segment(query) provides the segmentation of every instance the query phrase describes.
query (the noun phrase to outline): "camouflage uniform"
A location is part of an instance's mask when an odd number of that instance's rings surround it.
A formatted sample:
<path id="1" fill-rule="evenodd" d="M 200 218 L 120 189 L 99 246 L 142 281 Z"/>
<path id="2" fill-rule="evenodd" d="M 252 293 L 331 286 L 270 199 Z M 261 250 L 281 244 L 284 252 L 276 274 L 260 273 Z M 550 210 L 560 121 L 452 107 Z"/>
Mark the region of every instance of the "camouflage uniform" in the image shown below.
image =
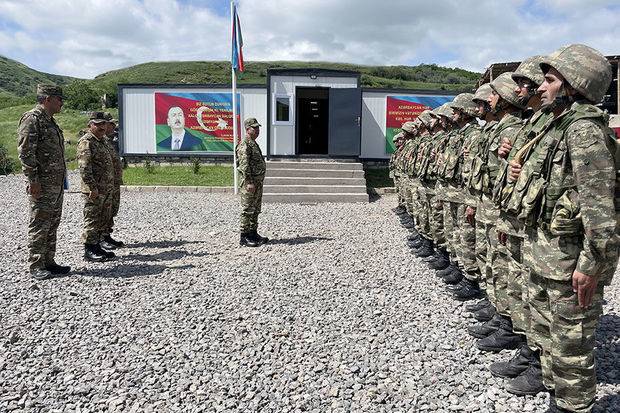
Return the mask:
<path id="1" fill-rule="evenodd" d="M 114 219 L 118 214 L 120 206 L 120 188 L 123 183 L 122 174 L 123 176 L 123 171 L 122 162 L 118 150 L 118 146 L 115 142 L 116 136 L 116 132 L 111 136 L 106 136 L 104 140 L 107 145 L 112 158 L 114 174 L 114 180 L 112 189 L 110 195 L 111 210 L 110 214 L 110 218 L 106 224 L 103 234 L 104 236 L 109 235 L 113 232 Z M 106 113 L 106 119 L 113 121 L 112 116 Z"/>
<path id="2" fill-rule="evenodd" d="M 64 192 L 63 187 L 66 176 L 66 166 L 64 156 L 64 139 L 62 131 L 53 118 L 46 113 L 42 105 L 38 104 L 35 108 L 23 114 L 19 122 L 18 131 L 18 151 L 23 171 L 29 182 L 38 182 L 41 186 L 41 196 L 37 199 L 29 196 L 30 212 L 30 219 L 28 231 L 29 267 L 31 272 L 38 269 L 42 269 L 54 263 L 56 248 L 57 231 L 61 218 Z"/>
<path id="3" fill-rule="evenodd" d="M 266 170 L 266 164 L 259 146 L 253 139 L 245 138 L 237 147 L 237 153 L 238 171 L 242 175 L 241 186 L 241 211 L 240 229 L 242 234 L 249 234 L 258 229 L 258 216 L 261 212 L 261 208 L 263 187 L 263 182 Z M 254 184 L 255 188 L 254 192 L 247 191 L 246 184 Z"/>
<path id="4" fill-rule="evenodd" d="M 540 68 L 554 67 L 586 100 L 575 102 L 553 120 L 548 130 L 536 139 L 516 183 L 509 204 L 527 226 L 528 241 L 531 245 L 531 255 L 523 258 L 530 268 L 529 299 L 532 316 L 531 329 L 534 340 L 540 348 L 544 384 L 554 390 L 558 406 L 573 412 L 589 412 L 592 408 L 596 392 L 596 377 L 594 352 L 595 332 L 602 310 L 603 288 L 610 283 L 618 262 L 619 240 L 619 187 L 617 173 L 620 166 L 618 144 L 612 131 L 607 127 L 608 117 L 589 102 L 600 102 L 611 81 L 611 69 L 609 63 L 599 52 L 582 45 L 571 45 L 558 50 L 543 61 Z M 598 279 L 599 284 L 590 306 L 584 309 L 578 305 L 578 298 L 572 287 L 574 270 Z"/>
<path id="5" fill-rule="evenodd" d="M 104 136 L 100 139 L 88 131 L 78 142 L 77 155 L 81 178 L 81 190 L 84 201 L 84 223 L 82 237 L 82 243 L 89 245 L 95 245 L 100 242 L 111 218 L 112 210 L 112 194 L 114 186 L 114 167 L 112 149 Z M 98 198 L 90 200 L 89 193 L 94 190 L 98 191 Z"/>

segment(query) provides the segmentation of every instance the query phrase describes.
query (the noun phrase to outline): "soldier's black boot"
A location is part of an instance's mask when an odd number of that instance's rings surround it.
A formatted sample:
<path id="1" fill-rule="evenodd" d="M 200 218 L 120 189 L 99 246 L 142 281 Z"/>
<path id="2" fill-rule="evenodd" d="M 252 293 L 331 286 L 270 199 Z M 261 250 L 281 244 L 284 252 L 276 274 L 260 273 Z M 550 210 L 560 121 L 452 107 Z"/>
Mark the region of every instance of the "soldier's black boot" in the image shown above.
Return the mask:
<path id="1" fill-rule="evenodd" d="M 419 248 L 424 244 L 425 238 L 421 235 L 418 234 L 418 236 L 415 240 L 411 240 L 407 243 L 410 248 L 414 250 Z"/>
<path id="2" fill-rule="evenodd" d="M 473 313 L 474 317 L 477 321 L 484 322 L 488 321 L 496 314 L 496 310 L 494 306 L 492 305 L 488 305 L 490 306 L 485 307 L 480 310 Z"/>
<path id="3" fill-rule="evenodd" d="M 490 320 L 480 325 L 472 325 L 467 328 L 469 334 L 474 337 L 481 339 L 486 337 L 497 331 L 503 319 L 501 315 L 497 314 Z"/>
<path id="4" fill-rule="evenodd" d="M 436 270 L 440 270 L 444 269 L 449 266 L 450 262 L 448 252 L 443 248 L 438 248 L 433 256 L 428 258 L 427 261 L 430 268 Z"/>
<path id="5" fill-rule="evenodd" d="M 414 229 L 415 227 L 413 220 L 407 220 L 402 223 L 402 224 L 404 228 L 409 229 Z"/>
<path id="6" fill-rule="evenodd" d="M 111 243 L 106 240 L 106 237 L 104 237 L 102 241 L 98 244 L 105 250 L 113 250 L 117 248 L 116 245 L 115 245 Z"/>
<path id="7" fill-rule="evenodd" d="M 404 208 L 401 204 L 394 209 L 394 211 L 397 215 L 401 215 L 407 212 L 405 206 Z"/>
<path id="8" fill-rule="evenodd" d="M 441 278 L 442 278 L 450 274 L 456 269 L 458 269 L 458 265 L 456 263 L 452 262 L 443 270 L 436 271 L 436 275 Z"/>
<path id="9" fill-rule="evenodd" d="M 116 248 L 120 248 L 124 247 L 125 244 L 121 241 L 116 240 L 111 237 L 111 235 L 106 235 L 103 237 L 103 241 L 107 242 L 107 243 L 112 245 L 116 247 Z"/>
<path id="10" fill-rule="evenodd" d="M 484 308 L 491 306 L 491 304 L 487 297 L 475 303 L 465 306 L 466 311 L 471 312 L 476 312 L 483 309 Z"/>
<path id="11" fill-rule="evenodd" d="M 515 349 L 524 343 L 523 337 L 513 332 L 512 323 L 509 317 L 503 317 L 503 320 L 498 329 L 493 333 L 487 337 L 479 340 L 477 344 L 478 349 L 488 352 L 499 352 L 503 350 L 510 350 Z"/>
<path id="12" fill-rule="evenodd" d="M 100 243 L 94 247 L 97 248 L 99 253 L 103 254 L 105 256 L 106 260 L 112 259 L 116 257 L 115 253 L 114 253 L 111 251 L 104 249 L 101 245 L 101 243 Z"/>
<path id="13" fill-rule="evenodd" d="M 455 268 L 447 275 L 443 277 L 442 276 L 443 280 L 446 284 L 451 284 L 453 285 L 458 283 L 462 281 L 464 277 L 461 271 L 458 267 L 459 266 L 455 266 Z"/>
<path id="14" fill-rule="evenodd" d="M 252 232 L 252 237 L 257 241 L 260 246 L 269 242 L 269 238 L 268 237 L 264 237 L 258 234 L 256 229 L 253 231 Z"/>
<path id="15" fill-rule="evenodd" d="M 480 298 L 482 295 L 482 291 L 479 287 L 478 283 L 474 281 L 464 278 L 464 283 L 461 288 L 457 289 L 452 292 L 452 295 L 456 300 L 463 301 Z"/>
<path id="16" fill-rule="evenodd" d="M 411 234 L 407 237 L 407 241 L 414 241 L 420 238 L 420 235 L 418 231 L 414 228 L 411 232 Z"/>
<path id="17" fill-rule="evenodd" d="M 547 391 L 542 380 L 542 373 L 540 361 L 535 358 L 530 361 L 529 367 L 518 376 L 507 383 L 506 390 L 510 393 L 521 396 L 530 395 L 535 395 L 539 393 Z"/>
<path id="18" fill-rule="evenodd" d="M 489 367 L 490 372 L 496 377 L 509 378 L 515 378 L 524 372 L 530 365 L 533 361 L 537 360 L 537 356 L 536 352 L 532 351 L 527 344 L 523 344 L 515 353 L 513 357 L 508 361 L 498 362 L 492 363 Z"/>
<path id="19" fill-rule="evenodd" d="M 85 244 L 84 247 L 84 258 L 86 261 L 99 262 L 104 262 L 106 259 L 105 255 L 101 252 L 100 253 L 100 248 L 95 248 L 99 246 L 97 245 L 89 244 Z"/>
<path id="20" fill-rule="evenodd" d="M 46 280 L 50 278 L 52 278 L 52 273 L 48 270 L 43 268 L 40 268 L 32 270 L 31 269 L 30 274 L 31 278 L 37 281 L 41 281 Z"/>
<path id="21" fill-rule="evenodd" d="M 240 242 L 238 243 L 242 246 L 253 247 L 258 247 L 259 245 L 256 239 L 253 238 L 251 233 L 241 233 L 240 238 Z"/>
<path id="22" fill-rule="evenodd" d="M 70 266 L 66 266 L 58 265 L 56 262 L 49 264 L 44 268 L 47 270 L 53 275 L 63 275 L 67 274 L 71 271 L 71 267 Z"/>
<path id="23" fill-rule="evenodd" d="M 433 243 L 431 240 L 426 240 L 426 242 L 419 248 L 413 251 L 416 256 L 422 258 L 430 256 L 435 253 L 434 252 Z"/>

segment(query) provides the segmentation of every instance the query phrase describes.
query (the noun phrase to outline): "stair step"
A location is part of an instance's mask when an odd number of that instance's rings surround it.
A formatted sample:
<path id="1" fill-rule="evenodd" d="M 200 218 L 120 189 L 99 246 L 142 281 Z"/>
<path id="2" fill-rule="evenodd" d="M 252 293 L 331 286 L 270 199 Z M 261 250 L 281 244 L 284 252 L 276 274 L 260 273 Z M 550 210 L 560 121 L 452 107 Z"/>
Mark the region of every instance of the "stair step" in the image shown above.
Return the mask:
<path id="1" fill-rule="evenodd" d="M 265 187 L 272 185 L 330 185 L 353 186 L 365 186 L 366 182 L 363 177 L 355 178 L 346 178 L 338 177 L 334 178 L 312 177 L 280 177 L 266 176 L 264 183 Z"/>
<path id="2" fill-rule="evenodd" d="M 271 169 L 267 168 L 266 177 L 314 177 L 337 178 L 364 178 L 364 170 L 340 170 L 318 169 Z"/>
<path id="3" fill-rule="evenodd" d="M 367 190 L 365 185 L 264 185 L 264 192 L 273 193 L 286 193 L 290 194 L 301 193 L 361 193 L 366 194 Z"/>
<path id="4" fill-rule="evenodd" d="M 354 203 L 358 202 L 368 203 L 368 194 L 352 193 L 314 193 L 292 194 L 268 193 L 263 193 L 262 201 L 267 203 L 272 202 L 287 203 L 318 202 Z"/>
<path id="5" fill-rule="evenodd" d="M 284 161 L 269 161 L 267 164 L 267 170 L 282 169 L 296 169 L 309 170 L 313 169 L 332 170 L 363 170 L 363 164 L 356 162 L 306 162 Z"/>

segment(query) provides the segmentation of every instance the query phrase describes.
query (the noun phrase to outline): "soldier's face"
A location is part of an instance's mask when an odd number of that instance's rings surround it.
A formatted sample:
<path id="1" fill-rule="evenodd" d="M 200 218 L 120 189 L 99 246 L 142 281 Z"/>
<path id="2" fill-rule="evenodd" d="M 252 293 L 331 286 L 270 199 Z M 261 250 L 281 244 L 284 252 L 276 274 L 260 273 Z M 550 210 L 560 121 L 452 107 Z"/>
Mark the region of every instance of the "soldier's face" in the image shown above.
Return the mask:
<path id="1" fill-rule="evenodd" d="M 100 138 L 104 136 L 106 132 L 106 122 L 101 122 L 97 123 L 93 122 L 90 122 L 89 125 L 90 132 L 98 138 Z"/>
<path id="2" fill-rule="evenodd" d="M 48 96 L 47 99 L 49 111 L 53 114 L 59 113 L 61 111 L 63 104 L 63 98 L 59 96 Z"/>
<path id="3" fill-rule="evenodd" d="M 115 128 L 115 124 L 111 122 L 106 122 L 106 135 L 109 135 L 113 133 Z"/>
<path id="4" fill-rule="evenodd" d="M 259 135 L 260 131 L 260 127 L 256 126 L 258 127 L 250 127 L 246 128 L 246 134 L 249 138 L 254 139 L 256 139 Z"/>
<path id="5" fill-rule="evenodd" d="M 563 86 L 564 80 L 562 76 L 558 71 L 551 67 L 548 72 L 545 74 L 544 81 L 538 89 L 538 92 L 541 93 L 541 102 L 543 106 L 551 104 L 556 98 L 560 92 Z"/>
<path id="6" fill-rule="evenodd" d="M 185 125 L 183 110 L 179 107 L 173 107 L 169 109 L 167 120 L 167 123 L 170 128 L 175 129 L 183 129 Z"/>
<path id="7" fill-rule="evenodd" d="M 452 118 L 453 122 L 458 123 L 461 117 L 461 115 L 460 111 L 455 109 L 453 112 Z"/>
<path id="8" fill-rule="evenodd" d="M 524 78 L 519 78 L 517 82 L 517 86 L 514 91 L 517 93 L 518 97 L 523 98 L 528 97 L 530 94 L 530 90 L 533 94 L 535 92 L 533 83 L 528 79 Z"/>
<path id="9" fill-rule="evenodd" d="M 487 101 L 493 111 L 496 107 L 500 97 L 494 89 L 489 96 L 487 100 Z"/>

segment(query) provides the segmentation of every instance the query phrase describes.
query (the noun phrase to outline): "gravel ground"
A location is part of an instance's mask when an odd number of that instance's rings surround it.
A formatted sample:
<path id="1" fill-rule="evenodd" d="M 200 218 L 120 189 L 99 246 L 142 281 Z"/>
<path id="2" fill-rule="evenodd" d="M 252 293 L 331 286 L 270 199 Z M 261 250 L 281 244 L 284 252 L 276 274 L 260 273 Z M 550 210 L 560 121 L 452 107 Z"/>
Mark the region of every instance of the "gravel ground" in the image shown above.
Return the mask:
<path id="1" fill-rule="evenodd" d="M 0 279 L 0 411 L 120 411 L 139 412 L 246 411 L 459 412 L 545 412 L 549 396 L 517 398 L 504 391 L 502 380 L 492 377 L 486 368 L 491 362 L 509 357 L 511 353 L 485 354 L 477 350 L 465 327 L 474 321 L 460 303 L 449 299 L 437 277 L 409 252 L 404 242 L 407 233 L 391 210 L 396 201 L 392 195 L 364 205 L 264 205 L 260 229 L 274 241 L 258 249 L 238 248 L 237 201 L 232 195 L 156 193 L 125 193 L 115 234 L 128 243 L 115 262 L 86 265 L 81 258 L 81 200 L 78 194 L 67 193 L 59 236 L 58 262 L 71 264 L 75 270 L 70 276 L 33 284 L 25 272 L 27 209 L 21 177 L 0 177 L 0 222 L 2 267 Z M 598 333 L 599 411 L 620 412 L 620 281 L 618 277 L 606 293 L 607 302 Z"/>

